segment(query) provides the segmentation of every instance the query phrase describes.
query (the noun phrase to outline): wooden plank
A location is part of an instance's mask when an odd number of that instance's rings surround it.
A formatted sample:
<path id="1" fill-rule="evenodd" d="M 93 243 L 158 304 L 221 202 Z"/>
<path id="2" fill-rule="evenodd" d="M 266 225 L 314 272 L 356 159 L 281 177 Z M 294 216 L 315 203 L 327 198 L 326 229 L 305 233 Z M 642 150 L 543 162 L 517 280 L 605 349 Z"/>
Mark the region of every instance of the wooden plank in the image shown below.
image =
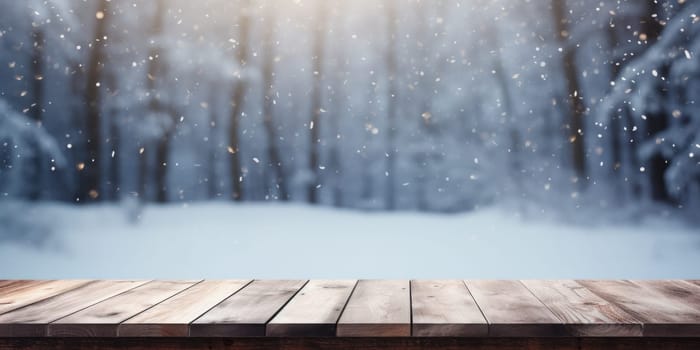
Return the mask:
<path id="1" fill-rule="evenodd" d="M 0 293 L 0 314 L 4 314 L 9 312 L 54 296 L 87 284 L 90 281 L 84 280 L 60 280 L 55 281 L 18 281 L 14 283 L 6 285 Z"/>
<path id="2" fill-rule="evenodd" d="M 337 327 L 337 336 L 344 337 L 398 337 L 411 335 L 410 287 L 409 280 L 360 280 L 357 285 L 348 303 L 339 320 Z"/>
<path id="3" fill-rule="evenodd" d="M 678 300 L 697 310 L 700 310 L 700 286 L 696 286 L 695 284 L 685 281 L 679 280 L 646 280 L 644 281 L 633 281 L 634 283 L 646 288 L 654 290 L 664 295 L 665 297 Z"/>
<path id="4" fill-rule="evenodd" d="M 189 324 L 222 301 L 238 291 L 250 282 L 249 280 L 227 280 L 225 281 L 203 281 L 122 323 L 119 327 L 118 336 L 135 337 L 150 337 L 159 336 L 178 337 L 189 336 Z"/>
<path id="5" fill-rule="evenodd" d="M 336 324 L 357 282 L 356 280 L 313 280 L 308 282 L 286 306 L 267 324 L 266 331 L 267 336 L 285 337 L 292 336 L 336 336 Z"/>
<path id="6" fill-rule="evenodd" d="M 7 299 L 9 294 L 17 294 L 21 290 L 30 289 L 49 282 L 44 280 L 19 280 L 17 281 L 6 281 L 0 288 L 0 298 Z"/>
<path id="7" fill-rule="evenodd" d="M 617 338 L 601 338 L 606 342 L 593 344 L 593 347 L 580 347 L 580 339 L 572 338 L 464 338 L 436 337 L 430 338 L 414 337 L 349 338 L 327 337 L 295 337 L 285 338 L 269 337 L 227 338 L 161 337 L 141 338 L 47 338 L 0 338 L 0 350 L 36 349 L 105 350 L 268 350 L 280 349 L 285 350 L 357 350 L 364 349 L 387 350 L 540 350 L 688 350 L 697 350 L 700 340 L 679 339 L 622 338 L 629 341 L 617 347 Z"/>
<path id="8" fill-rule="evenodd" d="M 297 280 L 256 280 L 251 283 L 213 308 L 191 324 L 189 335 L 203 337 L 265 336 L 266 330 L 266 324 L 304 285 L 307 281 Z"/>
<path id="9" fill-rule="evenodd" d="M 690 338 L 667 338 L 645 337 L 611 338 L 598 337 L 600 338 L 579 338 L 579 350 L 695 350 L 700 349 L 700 337 Z"/>
<path id="10" fill-rule="evenodd" d="M 609 280 L 590 280 L 578 282 L 605 299 L 615 304 L 634 317 L 643 322 L 643 336 L 666 337 L 698 336 L 700 332 L 700 313 L 681 300 L 667 297 L 662 293 L 654 289 L 642 286 L 631 281 Z"/>
<path id="11" fill-rule="evenodd" d="M 488 335 L 488 325 L 485 319 L 463 281 L 457 280 L 448 280 L 444 281 L 411 281 L 412 319 L 412 335 L 425 337 L 444 336 L 471 337 Z"/>
<path id="12" fill-rule="evenodd" d="M 614 305 L 608 302 L 573 280 L 558 280 L 554 281 L 536 280 L 526 280 L 522 283 L 560 319 L 564 321 L 568 336 L 585 337 L 619 337 L 642 336 L 642 326 L 641 322 Z"/>
<path id="13" fill-rule="evenodd" d="M 526 337 L 555 336 L 562 336 L 566 334 L 562 322 L 519 281 L 491 280 L 470 280 L 465 282 L 469 290 L 489 323 L 489 336 L 496 336 L 515 337 L 522 336 Z"/>
<path id="14" fill-rule="evenodd" d="M 94 281 L 63 293 L 5 314 L 0 315 L 0 337 L 17 337 L 46 336 L 48 323 L 83 309 L 106 299 L 124 292 L 146 282 L 143 281 Z"/>
<path id="15" fill-rule="evenodd" d="M 48 336 L 71 337 L 81 336 L 86 337 L 115 337 L 120 323 L 195 284 L 198 281 L 152 281 L 120 294 L 50 323 L 48 329 Z"/>
<path id="16" fill-rule="evenodd" d="M 20 282 L 20 283 L 25 282 L 30 282 L 27 280 L 0 280 L 0 293 L 2 290 L 4 286 L 5 288 L 5 286 Z"/>

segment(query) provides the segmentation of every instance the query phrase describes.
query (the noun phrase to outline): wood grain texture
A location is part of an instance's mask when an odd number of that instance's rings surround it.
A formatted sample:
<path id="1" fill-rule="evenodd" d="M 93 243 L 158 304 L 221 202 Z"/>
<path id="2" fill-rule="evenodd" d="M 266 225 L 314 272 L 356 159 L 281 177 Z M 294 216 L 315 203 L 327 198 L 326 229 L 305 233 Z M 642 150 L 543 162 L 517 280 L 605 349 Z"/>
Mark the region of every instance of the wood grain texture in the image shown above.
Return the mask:
<path id="1" fill-rule="evenodd" d="M 412 335 L 424 337 L 447 336 L 455 336 L 472 337 L 488 335 L 488 325 L 480 310 L 463 281 L 459 280 L 429 281 L 419 281 L 413 280 L 411 284 L 412 314 Z"/>
<path id="2" fill-rule="evenodd" d="M 5 288 L 12 285 L 22 284 L 35 283 L 40 283 L 44 281 L 37 280 L 33 281 L 34 280 L 0 280 L 0 293 L 2 293 Z"/>
<path id="3" fill-rule="evenodd" d="M 635 283 L 643 287 L 648 288 L 660 293 L 666 297 L 672 299 L 685 303 L 689 307 L 700 310 L 700 286 L 696 286 L 695 284 L 685 281 L 677 280 L 647 280 L 643 281 L 632 281 Z"/>
<path id="4" fill-rule="evenodd" d="M 360 280 L 357 285 L 340 318 L 337 327 L 337 336 L 344 337 L 376 337 L 411 336 L 411 330 L 410 283 L 406 280 Z"/>
<path id="5" fill-rule="evenodd" d="M 408 350 L 421 350 L 428 349 L 451 350 L 532 350 L 540 349 L 555 350 L 581 350 L 578 339 L 562 338 L 449 338 L 445 337 L 437 338 L 404 337 L 396 338 L 331 338 L 327 337 L 319 338 L 298 337 L 294 338 L 255 337 L 251 338 L 103 338 L 60 338 L 8 339 L 4 342 L 0 338 L 0 349 L 87 349 L 94 350 L 98 349 L 167 350 L 273 350 L 277 349 L 292 350 L 325 349 L 351 350 L 355 349 Z M 687 349 L 675 347 L 671 348 L 659 347 L 659 345 L 669 345 L 669 341 L 651 343 L 657 347 L 634 348 L 634 350 Z M 609 348 L 586 348 L 585 350 L 609 350 Z"/>
<path id="6" fill-rule="evenodd" d="M 124 322 L 119 327 L 117 335 L 127 337 L 179 337 L 188 336 L 190 323 L 224 300 L 238 291 L 250 282 L 250 280 L 232 280 L 218 281 L 204 281 L 193 286 Z"/>
<path id="7" fill-rule="evenodd" d="M 115 339 L 166 339 L 161 345 L 179 347 L 177 339 L 195 339 L 208 344 L 208 339 L 225 338 L 238 346 L 246 336 L 265 341 L 244 343 L 251 347 L 279 344 L 291 349 L 304 342 L 292 342 L 291 338 L 320 340 L 304 343 L 310 346 L 321 344 L 343 348 L 360 348 L 364 346 L 391 347 L 444 344 L 448 347 L 457 343 L 436 341 L 441 338 L 462 340 L 495 339 L 490 345 L 509 344 L 506 340 L 521 337 L 532 339 L 559 337 L 577 339 L 577 349 L 591 348 L 634 349 L 656 344 L 671 349 L 688 345 L 681 338 L 700 340 L 700 286 L 693 281 L 670 280 L 652 281 L 581 281 L 567 280 L 545 281 L 355 281 L 202 281 L 21 281 L 0 280 L 0 307 L 12 308 L 0 316 L 0 341 L 14 344 L 17 337 L 52 337 L 58 339 L 110 338 Z M 64 340 L 69 346 L 95 343 Z M 335 343 L 323 341 L 323 337 L 339 340 Z M 407 338 L 427 341 L 410 343 Z"/>
<path id="8" fill-rule="evenodd" d="M 564 323 L 569 336 L 602 337 L 619 337 L 642 336 L 642 323 L 616 306 L 608 302 L 573 280 L 554 280 L 550 281 L 540 280 L 523 280 L 523 284 Z"/>
<path id="9" fill-rule="evenodd" d="M 48 323 L 83 309 L 106 299 L 124 292 L 144 283 L 144 281 L 94 281 L 79 287 L 5 314 L 0 315 L 0 337 L 46 336 Z"/>
<path id="10" fill-rule="evenodd" d="M 181 350 L 185 349 L 196 350 L 272 350 L 276 349 L 293 350 L 324 349 L 351 349 L 414 350 L 429 349 L 452 350 L 533 350 L 537 349 L 558 350 L 580 350 L 578 340 L 554 338 L 541 339 L 481 338 L 368 338 L 300 338 L 241 338 L 235 339 L 213 338 L 118 338 L 114 339 L 96 338 L 55 338 L 33 339 L 8 339 L 4 342 L 0 338 L 0 349 L 94 349 L 171 350 Z M 643 347 L 634 350 L 661 349 L 657 341 L 655 348 Z M 609 348 L 587 348 L 586 350 L 597 350 Z M 675 350 L 682 349 L 674 347 Z"/>
<path id="11" fill-rule="evenodd" d="M 14 281 L 7 284 L 0 290 L 0 314 L 4 314 L 22 307 L 79 287 L 90 282 L 86 280 L 61 280 L 59 281 Z"/>
<path id="12" fill-rule="evenodd" d="M 266 324 L 304 285 L 307 281 L 299 280 L 255 280 L 248 285 L 213 308 L 190 325 L 190 336 L 207 337 L 214 337 L 221 336 L 226 337 L 265 336 L 266 330 Z"/>
<path id="13" fill-rule="evenodd" d="M 449 337 L 427 338 L 418 337 L 380 338 L 258 338 L 253 338 L 78 338 L 0 338 L 0 350 L 58 349 L 123 350 L 127 349 L 136 350 L 269 350 L 280 349 L 289 350 L 332 349 L 345 350 L 349 349 L 416 350 L 438 349 L 443 350 L 657 350 L 700 350 L 700 338 L 482 338 L 455 338 Z"/>
<path id="14" fill-rule="evenodd" d="M 267 336 L 281 337 L 286 336 L 335 336 L 337 322 L 357 282 L 356 280 L 313 280 L 308 282 L 272 320 L 267 324 L 266 331 Z"/>
<path id="15" fill-rule="evenodd" d="M 63 318 L 56 320 L 48 325 L 48 335 L 62 337 L 116 337 L 119 324 L 145 310 L 193 285 L 197 281 L 152 281 L 100 302 Z"/>
<path id="16" fill-rule="evenodd" d="M 605 299 L 617 305 L 629 314 L 643 322 L 643 336 L 669 337 L 690 336 L 700 336 L 700 312 L 683 301 L 676 298 L 670 298 L 657 290 L 630 281 L 612 280 L 601 281 L 593 280 L 578 282 Z"/>
<path id="17" fill-rule="evenodd" d="M 566 334 L 563 323 L 519 281 L 493 280 L 469 280 L 465 282 L 472 295 L 481 309 L 489 324 L 489 335 L 510 337 L 527 336 L 537 337 L 542 336 L 562 336 Z"/>
<path id="18" fill-rule="evenodd" d="M 644 337 L 640 338 L 579 338 L 580 350 L 655 350 L 683 350 L 700 349 L 700 338 L 662 338 Z"/>

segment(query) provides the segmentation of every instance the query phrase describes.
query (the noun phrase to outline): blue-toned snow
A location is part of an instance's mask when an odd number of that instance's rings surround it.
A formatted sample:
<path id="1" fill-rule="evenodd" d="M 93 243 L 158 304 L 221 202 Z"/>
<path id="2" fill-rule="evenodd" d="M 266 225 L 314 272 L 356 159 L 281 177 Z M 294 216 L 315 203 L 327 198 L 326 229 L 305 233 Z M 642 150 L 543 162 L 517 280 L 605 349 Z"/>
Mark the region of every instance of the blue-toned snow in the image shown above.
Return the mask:
<path id="1" fill-rule="evenodd" d="M 0 265 L 0 278 L 162 278 L 526 278 L 632 278 L 637 279 L 700 278 L 700 233 L 696 228 L 673 221 L 659 219 L 615 225 L 570 225 L 543 219 L 523 219 L 505 209 L 493 208 L 458 215 L 440 215 L 409 213 L 371 213 L 318 208 L 299 205 L 239 205 L 223 203 L 189 205 L 149 206 L 144 209 L 139 224 L 131 223 L 123 206 L 112 205 L 79 207 L 57 204 L 26 205 L 11 209 L 27 218 L 16 223 L 18 217 L 4 216 L 0 227 Z M 28 228 L 48 235 L 41 247 L 6 238 Z"/>

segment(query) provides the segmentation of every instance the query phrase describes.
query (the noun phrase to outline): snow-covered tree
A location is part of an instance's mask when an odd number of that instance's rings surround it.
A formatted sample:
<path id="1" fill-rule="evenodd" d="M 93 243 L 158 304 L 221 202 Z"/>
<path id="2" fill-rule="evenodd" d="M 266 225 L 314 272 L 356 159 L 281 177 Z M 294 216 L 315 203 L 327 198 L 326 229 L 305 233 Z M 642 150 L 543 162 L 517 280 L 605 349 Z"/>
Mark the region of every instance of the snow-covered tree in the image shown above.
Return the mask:
<path id="1" fill-rule="evenodd" d="M 646 199 L 673 200 L 681 204 L 696 204 L 700 188 L 700 159 L 696 158 L 700 150 L 700 114 L 695 99 L 700 91 L 700 64 L 695 55 L 700 49 L 700 44 L 697 39 L 700 35 L 697 15 L 700 11 L 700 3 L 689 3 L 668 22 L 656 43 L 639 57 L 631 61 L 622 71 L 619 78 L 613 82 L 614 88 L 601 107 L 600 125 L 606 130 L 619 131 L 607 128 L 614 123 L 623 125 L 623 134 L 617 134 L 609 132 L 605 134 L 609 144 L 609 152 L 620 152 L 626 155 L 613 155 L 615 163 L 609 164 L 634 194 Z"/>
<path id="2" fill-rule="evenodd" d="M 44 170 L 59 174 L 65 170 L 66 164 L 65 159 L 53 137 L 43 128 L 30 118 L 23 114 L 14 110 L 8 103 L 0 98 L 0 197 L 29 197 L 37 185 L 35 172 Z M 47 159 L 37 168 L 35 159 Z"/>

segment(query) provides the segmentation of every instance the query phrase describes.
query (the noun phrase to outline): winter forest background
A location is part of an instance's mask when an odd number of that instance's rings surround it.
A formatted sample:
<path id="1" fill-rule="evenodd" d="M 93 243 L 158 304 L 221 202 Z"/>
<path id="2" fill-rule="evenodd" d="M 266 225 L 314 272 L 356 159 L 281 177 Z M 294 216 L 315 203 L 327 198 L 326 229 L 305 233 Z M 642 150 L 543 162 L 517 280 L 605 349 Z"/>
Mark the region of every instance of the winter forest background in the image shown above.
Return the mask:
<path id="1" fill-rule="evenodd" d="M 529 238 L 528 244 L 570 236 L 553 234 L 597 225 L 609 237 L 627 231 L 614 248 L 637 240 L 650 250 L 638 259 L 657 263 L 656 276 L 689 275 L 700 260 L 700 235 L 696 233 L 700 208 L 700 75 L 700 1 L 690 0 L 434 0 L 233 0 L 0 0 L 0 247 L 7 258 L 34 259 L 39 253 L 21 246 L 27 242 L 40 247 L 52 239 L 57 246 L 77 248 L 54 237 L 81 229 L 91 232 L 95 245 L 107 244 L 106 232 L 171 232 L 158 238 L 166 244 L 178 229 L 195 231 L 212 246 L 211 230 L 227 230 L 226 246 L 274 238 L 255 236 L 257 231 L 287 229 L 290 236 L 345 235 L 343 225 L 350 225 L 353 239 L 371 246 L 370 230 L 402 240 L 424 231 L 480 231 L 526 230 L 522 218 L 557 218 Z M 684 248 L 681 259 L 666 266 L 651 258 Z M 37 269 L 0 271 L 0 275 L 46 275 Z M 485 238 L 483 245 L 513 244 L 513 237 Z M 605 255 L 591 236 L 580 243 Z M 577 274 L 592 275 L 611 267 L 603 264 Z M 368 267 L 383 261 L 368 250 Z M 638 271 L 623 268 L 611 272 L 626 277 Z M 666 230 L 684 236 L 673 243 L 658 240 L 674 236 Z M 545 260 L 537 271 L 552 271 Z M 125 224 L 113 217 L 125 211 Z M 281 228 L 266 227 L 279 219 Z M 254 254 L 251 244 L 240 249 Z M 64 261 L 55 256 L 48 265 Z"/>

